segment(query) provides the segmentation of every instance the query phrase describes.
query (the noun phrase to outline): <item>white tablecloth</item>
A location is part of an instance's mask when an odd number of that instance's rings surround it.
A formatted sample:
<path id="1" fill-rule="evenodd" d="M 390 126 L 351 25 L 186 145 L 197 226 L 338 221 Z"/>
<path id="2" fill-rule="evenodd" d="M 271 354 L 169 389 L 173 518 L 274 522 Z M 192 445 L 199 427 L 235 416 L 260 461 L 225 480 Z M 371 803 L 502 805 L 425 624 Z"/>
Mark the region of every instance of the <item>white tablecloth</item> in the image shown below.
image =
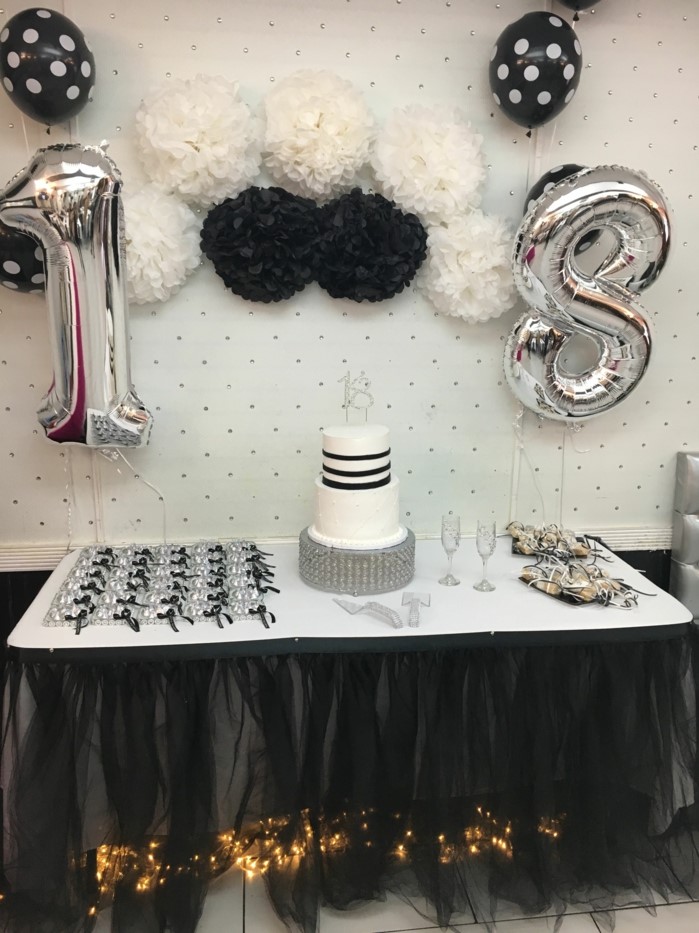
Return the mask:
<path id="1" fill-rule="evenodd" d="M 493 593 L 479 593 L 472 586 L 480 578 L 481 564 L 473 539 L 464 539 L 454 558 L 454 574 L 462 580 L 461 585 L 449 588 L 436 583 L 446 570 L 447 561 L 439 540 L 417 540 L 415 578 L 405 590 L 348 600 L 363 603 L 372 599 L 399 611 L 406 624 L 408 608 L 402 605 L 404 592 L 427 594 L 431 604 L 421 608 L 420 627 L 396 629 L 378 617 L 362 614 L 350 615 L 333 601 L 333 594 L 313 589 L 302 582 L 298 573 L 298 543 L 259 545 L 274 556 L 268 559 L 275 567 L 274 585 L 280 589 L 280 594 L 269 593 L 267 604 L 278 620 L 266 630 L 258 619 L 235 622 L 219 630 L 214 620 L 192 626 L 185 622 L 178 623 L 179 633 L 174 633 L 168 624 L 143 626 L 137 634 L 125 624 L 87 626 L 77 637 L 71 627 L 49 627 L 42 624 L 53 597 L 78 557 L 78 549 L 63 559 L 9 637 L 8 645 L 21 651 L 104 651 L 110 649 L 189 649 L 210 646 L 212 655 L 239 647 L 265 654 L 281 649 L 328 650 L 347 648 L 401 650 L 401 640 L 409 639 L 413 649 L 416 637 L 437 640 L 457 635 L 467 644 L 470 636 L 523 636 L 530 632 L 534 643 L 554 633 L 564 636 L 569 632 L 602 637 L 620 630 L 636 638 L 643 638 L 643 630 L 671 627 L 691 623 L 692 615 L 684 606 L 617 557 L 602 564 L 607 573 L 652 596 L 638 596 L 638 607 L 626 610 L 598 605 L 570 606 L 527 587 L 517 578 L 522 566 L 532 560 L 511 554 L 511 538 L 501 536 L 487 572 L 496 589 Z"/>

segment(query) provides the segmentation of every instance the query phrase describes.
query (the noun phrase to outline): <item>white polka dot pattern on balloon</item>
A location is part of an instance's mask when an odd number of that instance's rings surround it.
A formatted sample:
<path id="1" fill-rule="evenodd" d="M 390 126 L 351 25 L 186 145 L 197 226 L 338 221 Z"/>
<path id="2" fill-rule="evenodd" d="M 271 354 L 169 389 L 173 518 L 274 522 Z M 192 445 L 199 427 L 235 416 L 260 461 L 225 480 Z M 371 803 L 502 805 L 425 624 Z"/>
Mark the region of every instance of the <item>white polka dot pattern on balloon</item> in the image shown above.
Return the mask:
<path id="1" fill-rule="evenodd" d="M 42 261 L 43 261 L 43 250 L 41 247 L 37 247 L 34 251 L 34 255 L 37 260 Z"/>
<path id="2" fill-rule="evenodd" d="M 580 55 L 582 54 L 582 48 L 580 43 L 578 39 L 576 38 L 575 37 L 574 43 L 574 47 L 577 54 Z"/>
<path id="3" fill-rule="evenodd" d="M 576 89 L 572 87 L 568 92 L 565 97 L 565 102 L 568 103 L 572 98 L 575 94 Z"/>
<path id="4" fill-rule="evenodd" d="M 500 102 L 499 106 L 514 122 L 531 129 L 546 122 L 559 113 L 571 96 L 563 97 L 579 83 L 582 69 L 581 54 L 574 30 L 563 18 L 547 12 L 531 12 L 506 27 L 497 39 L 494 58 L 489 67 L 490 89 Z"/>
<path id="5" fill-rule="evenodd" d="M 491 52 L 490 61 L 494 60 L 497 54 L 498 49 L 497 45 L 494 45 Z"/>
<path id="6" fill-rule="evenodd" d="M 18 289 L 19 286 L 15 282 L 3 280 L 2 285 L 10 289 Z"/>
<path id="7" fill-rule="evenodd" d="M 493 91 L 493 97 L 496 103 L 499 106 L 501 102 L 499 96 L 495 93 Z"/>
<path id="8" fill-rule="evenodd" d="M 9 36 L 9 30 L 5 27 L 0 34 L 0 42 L 4 43 L 6 41 Z"/>
<path id="9" fill-rule="evenodd" d="M 31 276 L 31 282 L 35 284 L 43 284 L 45 281 L 45 275 L 41 273 Z"/>
<path id="10" fill-rule="evenodd" d="M 63 123 L 75 116 L 89 100 L 89 92 L 94 83 L 95 63 L 79 29 L 71 20 L 58 10 L 40 7 L 25 10 L 11 17 L 4 29 L 5 42 L 0 47 L 0 75 L 3 79 L 3 88 L 26 114 L 49 127 Z M 38 271 L 35 264 L 33 269 L 24 269 L 24 255 L 18 257 L 24 270 L 20 290 L 25 291 L 31 274 Z"/>
<path id="11" fill-rule="evenodd" d="M 5 272 L 9 274 L 15 275 L 20 273 L 21 269 L 20 264 L 13 260 L 7 260 L 3 262 L 2 267 Z"/>

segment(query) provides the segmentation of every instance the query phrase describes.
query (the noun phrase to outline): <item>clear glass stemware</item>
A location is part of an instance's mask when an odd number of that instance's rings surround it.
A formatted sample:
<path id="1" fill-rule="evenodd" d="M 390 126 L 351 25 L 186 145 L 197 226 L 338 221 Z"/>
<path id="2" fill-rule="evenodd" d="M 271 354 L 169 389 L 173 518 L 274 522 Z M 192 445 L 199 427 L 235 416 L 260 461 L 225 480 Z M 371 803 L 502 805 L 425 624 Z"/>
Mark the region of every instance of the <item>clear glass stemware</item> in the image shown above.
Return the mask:
<path id="1" fill-rule="evenodd" d="M 460 544 L 460 517 L 453 515 L 445 515 L 442 517 L 441 538 L 443 547 L 448 557 L 448 567 L 446 575 L 438 580 L 441 585 L 450 586 L 460 585 L 460 581 L 452 574 L 452 567 L 453 557 Z"/>
<path id="2" fill-rule="evenodd" d="M 478 553 L 481 557 L 483 565 L 483 575 L 482 580 L 474 585 L 474 589 L 480 592 L 490 592 L 494 590 L 495 586 L 487 580 L 487 564 L 489 557 L 493 554 L 496 544 L 496 526 L 494 521 L 478 521 L 477 525 L 476 544 Z"/>

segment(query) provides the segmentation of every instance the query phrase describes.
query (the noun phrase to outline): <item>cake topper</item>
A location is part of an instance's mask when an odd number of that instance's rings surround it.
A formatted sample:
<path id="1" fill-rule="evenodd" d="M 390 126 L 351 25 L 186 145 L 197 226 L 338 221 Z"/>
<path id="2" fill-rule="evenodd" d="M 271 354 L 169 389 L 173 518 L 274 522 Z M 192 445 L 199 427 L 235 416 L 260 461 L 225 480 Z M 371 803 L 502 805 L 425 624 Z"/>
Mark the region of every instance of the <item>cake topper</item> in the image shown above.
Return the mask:
<path id="1" fill-rule="evenodd" d="M 337 382 L 344 382 L 344 401 L 342 407 L 345 411 L 346 421 L 349 422 L 349 412 L 350 408 L 361 411 L 363 409 L 365 416 L 365 423 L 367 420 L 367 409 L 375 404 L 373 396 L 369 391 L 371 384 L 364 371 L 360 371 L 360 375 L 352 378 L 349 369 L 346 374 Z"/>

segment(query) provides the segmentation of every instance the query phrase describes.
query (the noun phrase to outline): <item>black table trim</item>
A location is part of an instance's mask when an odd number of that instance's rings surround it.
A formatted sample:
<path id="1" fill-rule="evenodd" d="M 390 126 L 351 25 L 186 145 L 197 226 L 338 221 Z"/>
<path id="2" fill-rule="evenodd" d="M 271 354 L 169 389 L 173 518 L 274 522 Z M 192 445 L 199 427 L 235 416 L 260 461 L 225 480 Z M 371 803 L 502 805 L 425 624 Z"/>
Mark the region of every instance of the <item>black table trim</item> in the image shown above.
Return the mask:
<path id="1" fill-rule="evenodd" d="M 134 645 L 104 648 L 26 648 L 7 646 L 7 658 L 25 663 L 128 663 L 167 661 L 208 660 L 241 657 L 264 657 L 288 654 L 338 654 L 359 653 L 376 654 L 490 647 L 494 648 L 567 646 L 662 641 L 681 637 L 698 628 L 694 621 L 680 623 L 638 627 L 631 626 L 608 629 L 568 629 L 553 631 L 504 631 L 468 633 L 407 635 L 398 639 L 394 636 L 366 638 L 310 637 L 222 642 L 198 644 L 139 645 L 136 636 Z"/>

